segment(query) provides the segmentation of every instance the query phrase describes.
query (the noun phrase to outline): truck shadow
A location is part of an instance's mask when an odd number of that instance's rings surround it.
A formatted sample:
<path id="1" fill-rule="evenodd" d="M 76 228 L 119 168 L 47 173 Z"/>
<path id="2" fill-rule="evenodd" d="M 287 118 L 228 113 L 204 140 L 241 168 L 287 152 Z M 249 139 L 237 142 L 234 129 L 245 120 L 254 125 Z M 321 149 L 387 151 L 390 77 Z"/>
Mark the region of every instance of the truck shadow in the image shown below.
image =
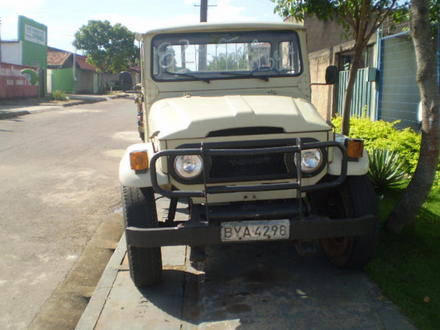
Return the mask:
<path id="1" fill-rule="evenodd" d="M 258 329 L 280 329 L 284 328 L 307 329 L 313 328 L 322 329 L 346 328 L 350 329 L 383 328 L 384 318 L 394 318 L 398 320 L 401 317 L 391 304 L 384 299 L 376 287 L 362 271 L 342 270 L 333 267 L 322 256 L 298 257 L 291 243 L 262 243 L 256 244 L 225 246 L 214 246 L 206 248 L 206 258 L 198 262 L 195 268 L 187 265 L 186 269 L 172 269 L 164 270 L 164 279 L 161 285 L 141 291 L 143 296 L 162 311 L 188 324 L 200 327 Z M 176 299 L 182 303 L 175 304 Z"/>

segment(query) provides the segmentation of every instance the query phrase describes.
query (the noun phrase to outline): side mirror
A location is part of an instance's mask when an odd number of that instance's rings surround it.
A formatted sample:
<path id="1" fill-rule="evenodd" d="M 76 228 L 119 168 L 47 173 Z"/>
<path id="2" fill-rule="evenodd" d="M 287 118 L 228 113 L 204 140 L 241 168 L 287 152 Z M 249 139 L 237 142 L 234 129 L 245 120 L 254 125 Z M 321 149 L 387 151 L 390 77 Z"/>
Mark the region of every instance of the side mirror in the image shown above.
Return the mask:
<path id="1" fill-rule="evenodd" d="M 338 75 L 339 77 L 338 69 L 337 67 L 332 65 L 333 66 L 328 66 L 326 69 L 325 78 L 326 84 L 331 84 L 329 85 L 336 84 L 338 81 Z"/>

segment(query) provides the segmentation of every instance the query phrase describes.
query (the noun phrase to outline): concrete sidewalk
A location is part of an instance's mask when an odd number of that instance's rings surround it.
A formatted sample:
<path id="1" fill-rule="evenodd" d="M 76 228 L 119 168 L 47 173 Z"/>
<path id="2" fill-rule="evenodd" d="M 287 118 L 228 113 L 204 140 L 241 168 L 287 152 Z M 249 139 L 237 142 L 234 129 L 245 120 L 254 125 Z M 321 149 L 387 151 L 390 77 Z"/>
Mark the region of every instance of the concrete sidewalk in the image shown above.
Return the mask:
<path id="1" fill-rule="evenodd" d="M 6 102 L 11 104 L 0 104 L 0 119 L 7 119 L 14 118 L 19 116 L 43 112 L 54 110 L 59 110 L 63 108 L 77 105 L 93 103 L 105 101 L 118 98 L 128 97 L 131 95 L 127 93 L 119 93 L 121 94 L 105 95 L 82 95 L 74 94 L 68 95 L 69 99 L 68 101 L 56 102 L 51 103 L 47 102 L 43 102 L 38 105 L 33 105 L 39 102 L 28 102 L 31 103 L 27 105 L 25 100 L 18 100 L 14 105 L 13 101 Z"/>
<path id="2" fill-rule="evenodd" d="M 384 297 L 374 283 L 370 281 L 365 273 L 357 271 L 340 270 L 330 265 L 321 256 L 309 257 L 299 257 L 288 242 L 257 243 L 253 244 L 214 246 L 206 248 L 206 257 L 190 263 L 190 248 L 185 246 L 169 247 L 162 248 L 163 260 L 163 281 L 156 286 L 144 289 L 136 288 L 130 278 L 126 254 L 125 241 L 123 237 L 101 278 L 89 303 L 77 325 L 76 330 L 103 329 L 182 329 L 187 330 L 230 329 L 365 329 L 390 329 L 415 330 L 414 326 L 393 304 Z M 158 202 L 158 212 L 164 217 L 167 204 L 165 198 Z M 184 206 L 180 204 L 177 215 L 182 218 Z"/>

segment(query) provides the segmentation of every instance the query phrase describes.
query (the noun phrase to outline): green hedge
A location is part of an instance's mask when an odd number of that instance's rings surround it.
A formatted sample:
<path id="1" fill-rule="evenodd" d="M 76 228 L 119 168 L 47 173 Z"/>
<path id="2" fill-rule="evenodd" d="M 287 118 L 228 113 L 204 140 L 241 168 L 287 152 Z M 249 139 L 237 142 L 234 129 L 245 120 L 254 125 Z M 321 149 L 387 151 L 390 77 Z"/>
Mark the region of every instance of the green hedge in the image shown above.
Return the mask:
<path id="1" fill-rule="evenodd" d="M 368 152 L 374 149 L 386 149 L 398 152 L 407 173 L 414 173 L 418 159 L 421 138 L 420 134 L 409 128 L 401 130 L 394 127 L 400 121 L 386 122 L 381 120 L 373 121 L 367 118 L 358 118 L 354 117 L 350 119 L 350 137 L 363 139 Z M 335 117 L 332 122 L 335 127 L 335 131 L 339 133 L 341 130 L 342 117 Z"/>

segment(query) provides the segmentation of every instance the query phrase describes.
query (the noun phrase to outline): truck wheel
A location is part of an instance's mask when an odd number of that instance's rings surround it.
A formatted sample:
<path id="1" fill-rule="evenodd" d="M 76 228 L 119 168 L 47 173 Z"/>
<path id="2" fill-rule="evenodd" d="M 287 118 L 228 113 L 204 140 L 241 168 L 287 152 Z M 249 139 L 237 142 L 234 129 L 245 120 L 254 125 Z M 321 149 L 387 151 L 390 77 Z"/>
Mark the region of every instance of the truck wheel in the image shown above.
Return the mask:
<path id="1" fill-rule="evenodd" d="M 124 221 L 125 229 L 129 226 L 133 226 L 145 228 L 152 228 L 157 227 L 157 215 L 153 189 L 151 188 L 139 188 L 122 186 L 122 200 Z M 146 287 L 154 284 L 160 281 L 162 273 L 161 247 L 147 248 L 141 248 L 132 246 L 127 243 L 127 248 L 129 265 L 131 278 L 137 287 Z"/>
<path id="2" fill-rule="evenodd" d="M 366 176 L 353 176 L 347 177 L 346 181 L 340 186 L 330 191 L 327 197 L 327 214 L 332 218 L 356 217 L 368 214 L 377 215 L 377 197 L 369 178 Z M 374 230 L 362 236 L 329 238 L 320 240 L 321 247 L 324 253 L 330 262 L 341 268 L 363 268 L 373 257 L 378 240 L 378 225 Z"/>

